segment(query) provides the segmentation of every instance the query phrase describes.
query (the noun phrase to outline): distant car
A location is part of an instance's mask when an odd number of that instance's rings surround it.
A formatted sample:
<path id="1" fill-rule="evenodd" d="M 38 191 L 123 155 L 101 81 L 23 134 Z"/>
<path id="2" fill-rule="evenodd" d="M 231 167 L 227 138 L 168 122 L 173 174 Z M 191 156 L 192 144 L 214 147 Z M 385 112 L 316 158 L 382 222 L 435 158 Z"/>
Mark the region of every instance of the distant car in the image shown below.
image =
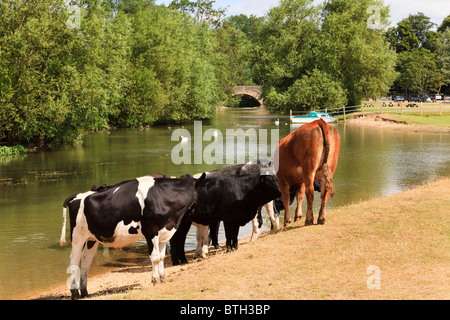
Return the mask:
<path id="1" fill-rule="evenodd" d="M 395 101 L 404 101 L 404 100 L 403 96 L 396 96 Z"/>
<path id="2" fill-rule="evenodd" d="M 436 100 L 442 100 L 442 96 L 440 94 L 436 94 L 434 95 L 433 95 L 430 97 L 433 101 L 433 99 Z"/>
<path id="3" fill-rule="evenodd" d="M 414 96 L 410 98 L 410 101 L 413 102 L 420 102 L 421 100 L 422 99 L 418 96 Z"/>

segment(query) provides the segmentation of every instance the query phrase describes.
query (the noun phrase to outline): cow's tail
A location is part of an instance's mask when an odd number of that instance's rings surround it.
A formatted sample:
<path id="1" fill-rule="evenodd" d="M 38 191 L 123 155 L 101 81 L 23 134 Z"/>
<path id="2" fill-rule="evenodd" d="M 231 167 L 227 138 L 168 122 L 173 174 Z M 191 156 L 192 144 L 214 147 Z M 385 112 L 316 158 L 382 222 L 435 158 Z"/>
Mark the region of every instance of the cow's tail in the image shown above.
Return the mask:
<path id="1" fill-rule="evenodd" d="M 63 206 L 63 210 L 62 221 L 63 219 L 61 235 L 60 240 L 59 242 L 61 246 L 63 246 L 67 244 L 66 237 L 66 224 L 67 208 L 68 204 L 74 199 L 76 198 L 76 195 L 70 195 L 64 202 Z"/>
<path id="2" fill-rule="evenodd" d="M 324 158 L 322 167 L 323 177 L 323 182 L 325 186 L 325 188 L 329 193 L 332 198 L 335 194 L 334 185 L 330 171 L 329 166 L 330 140 L 329 129 L 328 125 L 324 120 L 320 119 L 318 123 L 322 131 L 324 140 Z"/>

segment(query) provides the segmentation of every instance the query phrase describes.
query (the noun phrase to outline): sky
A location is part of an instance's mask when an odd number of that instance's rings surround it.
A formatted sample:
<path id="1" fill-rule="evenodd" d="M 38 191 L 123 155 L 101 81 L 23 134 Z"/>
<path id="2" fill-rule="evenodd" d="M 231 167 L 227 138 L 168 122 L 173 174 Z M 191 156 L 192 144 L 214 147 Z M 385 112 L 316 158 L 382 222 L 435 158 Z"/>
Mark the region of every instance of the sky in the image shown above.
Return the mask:
<path id="1" fill-rule="evenodd" d="M 393 26 L 403 19 L 408 17 L 409 14 L 415 14 L 420 11 L 430 18 L 431 21 L 439 25 L 446 16 L 450 14 L 450 0 L 384 0 L 384 4 L 390 6 L 391 22 L 391 26 Z M 279 0 L 216 0 L 215 5 L 216 8 L 227 8 L 226 15 L 236 15 L 243 14 L 248 15 L 263 16 L 269 9 L 278 5 Z M 156 0 L 156 4 L 170 4 L 173 0 Z M 324 0 L 314 0 L 314 4 L 320 4 Z"/>

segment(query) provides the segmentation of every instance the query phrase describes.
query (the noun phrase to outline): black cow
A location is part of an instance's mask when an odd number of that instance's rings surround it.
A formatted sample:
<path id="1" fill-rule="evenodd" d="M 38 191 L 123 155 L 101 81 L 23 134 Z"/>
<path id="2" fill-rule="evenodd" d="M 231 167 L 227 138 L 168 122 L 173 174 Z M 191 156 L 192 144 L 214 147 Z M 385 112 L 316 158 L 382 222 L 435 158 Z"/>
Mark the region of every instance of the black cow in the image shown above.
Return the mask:
<path id="1" fill-rule="evenodd" d="M 258 208 L 274 199 L 278 198 L 281 194 L 277 185 L 276 176 L 272 175 L 250 174 L 240 176 L 230 175 L 226 175 L 214 177 L 206 177 L 201 183 L 196 184 L 197 198 L 196 204 L 191 212 L 183 217 L 182 221 L 177 231 L 171 241 L 171 256 L 173 264 L 187 263 L 184 250 L 184 245 L 186 237 L 192 222 L 207 226 L 208 225 L 213 225 L 219 221 L 223 221 L 225 229 L 227 250 L 237 249 L 239 227 L 244 225 L 254 218 L 257 212 Z"/>
<path id="2" fill-rule="evenodd" d="M 257 159 L 259 160 L 249 162 L 245 164 L 240 164 L 216 170 L 209 172 L 205 172 L 207 177 L 213 177 L 227 175 L 236 175 L 257 174 L 261 173 L 261 169 L 267 169 L 272 170 L 272 161 L 269 159 Z M 208 251 L 208 245 L 211 239 L 211 243 L 216 249 L 220 249 L 218 242 L 218 234 L 220 222 L 219 221 L 213 225 L 209 226 L 210 236 L 208 239 L 208 226 L 204 226 L 196 223 L 192 223 L 197 226 L 197 248 L 195 252 L 194 257 L 200 256 L 205 258 Z M 253 219 L 252 224 L 252 232 L 251 241 L 256 240 L 260 232 L 260 229 L 262 225 L 262 216 L 261 211 L 262 207 L 260 207 L 258 211 L 258 216 Z M 279 229 L 279 214 L 274 213 L 274 208 L 272 201 L 264 205 L 264 206 L 274 228 Z M 194 177 L 200 177 L 201 173 L 194 175 Z"/>
<path id="3" fill-rule="evenodd" d="M 152 282 L 164 281 L 164 259 L 166 244 L 175 232 L 179 225 L 183 216 L 192 208 L 196 200 L 195 182 L 201 183 L 204 176 L 198 180 L 188 176 L 180 179 L 173 179 L 161 175 L 157 176 L 146 176 L 126 181 L 110 186 L 93 187 L 93 190 L 73 195 L 66 199 L 63 206 L 63 224 L 60 244 L 65 245 L 66 219 L 66 208 L 69 207 L 70 224 L 72 247 L 70 258 L 70 289 L 73 300 L 80 297 L 78 289 L 80 289 L 81 297 L 87 296 L 87 274 L 99 242 L 111 247 L 121 248 L 130 244 L 140 238 L 145 237 L 148 245 L 152 267 Z M 81 259 L 81 274 L 79 267 Z M 77 279 L 81 276 L 79 285 Z"/>

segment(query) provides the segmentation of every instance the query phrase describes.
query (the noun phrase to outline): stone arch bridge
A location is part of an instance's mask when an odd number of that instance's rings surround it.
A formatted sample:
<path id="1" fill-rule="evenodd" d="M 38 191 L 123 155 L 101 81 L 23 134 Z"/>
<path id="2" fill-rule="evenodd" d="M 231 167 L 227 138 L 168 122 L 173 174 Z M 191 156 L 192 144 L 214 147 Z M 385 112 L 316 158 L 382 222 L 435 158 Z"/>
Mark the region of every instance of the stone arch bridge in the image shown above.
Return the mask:
<path id="1" fill-rule="evenodd" d="M 233 90 L 232 96 L 241 95 L 248 95 L 254 98 L 260 103 L 260 107 L 263 107 L 262 90 L 262 86 L 235 86 Z"/>

